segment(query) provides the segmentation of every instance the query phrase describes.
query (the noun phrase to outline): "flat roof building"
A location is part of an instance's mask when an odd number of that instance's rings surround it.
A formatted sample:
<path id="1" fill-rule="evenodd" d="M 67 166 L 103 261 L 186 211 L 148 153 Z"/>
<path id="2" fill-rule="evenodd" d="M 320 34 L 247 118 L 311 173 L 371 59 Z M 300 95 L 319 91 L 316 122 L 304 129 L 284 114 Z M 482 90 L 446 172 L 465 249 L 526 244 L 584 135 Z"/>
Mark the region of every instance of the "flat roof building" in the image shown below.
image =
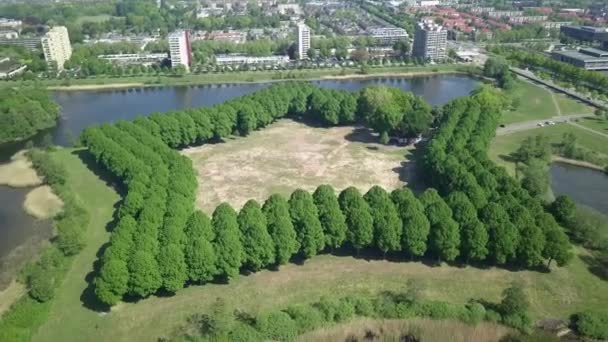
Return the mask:
<path id="1" fill-rule="evenodd" d="M 560 32 L 567 36 L 580 41 L 599 41 L 603 42 L 608 41 L 608 28 L 602 27 L 578 26 L 564 25 L 560 27 Z"/>
<path id="2" fill-rule="evenodd" d="M 71 46 L 68 34 L 67 28 L 63 26 L 55 26 L 42 37 L 41 42 L 42 47 L 46 62 L 51 66 L 55 65 L 58 71 L 63 71 L 65 62 L 69 60 L 72 54 Z"/>
<path id="3" fill-rule="evenodd" d="M 369 31 L 369 35 L 376 40 L 379 45 L 392 45 L 397 42 L 406 39 L 410 36 L 407 33 L 407 31 L 401 28 L 389 27 L 384 27 L 382 28 L 374 28 Z"/>
<path id="4" fill-rule="evenodd" d="M 447 57 L 447 30 L 442 26 L 436 24 L 430 20 L 425 20 L 417 24 L 414 38 L 414 42 L 412 52 L 412 57 L 422 58 L 433 61 L 442 60 Z"/>
<path id="5" fill-rule="evenodd" d="M 558 61 L 570 64 L 588 70 L 608 70 L 608 51 L 601 50 L 593 48 L 584 48 L 577 51 L 556 51 L 552 52 L 552 58 Z"/>
<path id="6" fill-rule="evenodd" d="M 191 64 L 191 48 L 190 43 L 189 32 L 185 30 L 180 30 L 172 33 L 168 36 L 169 48 L 171 63 L 172 68 L 176 67 L 180 65 L 184 66 L 188 72 Z"/>
<path id="7" fill-rule="evenodd" d="M 238 54 L 229 54 L 227 55 L 216 55 L 215 60 L 217 65 L 285 65 L 289 63 L 289 56 L 284 55 L 268 56 L 254 56 Z"/>

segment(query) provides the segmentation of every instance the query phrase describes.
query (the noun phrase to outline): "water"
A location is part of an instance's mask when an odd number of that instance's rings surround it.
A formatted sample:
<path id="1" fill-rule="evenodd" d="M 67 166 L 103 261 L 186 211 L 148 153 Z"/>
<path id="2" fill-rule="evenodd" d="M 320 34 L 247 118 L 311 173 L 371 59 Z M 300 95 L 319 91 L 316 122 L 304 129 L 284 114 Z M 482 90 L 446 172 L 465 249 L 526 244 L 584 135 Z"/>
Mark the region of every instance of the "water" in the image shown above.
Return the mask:
<path id="1" fill-rule="evenodd" d="M 552 188 L 555 195 L 568 195 L 576 202 L 593 208 L 603 213 L 608 215 L 608 175 L 600 171 L 578 166 L 571 165 L 563 163 L 553 163 L 550 168 Z"/>
<path id="2" fill-rule="evenodd" d="M 71 145 L 84 129 L 90 125 L 114 122 L 121 119 L 129 120 L 141 115 L 202 106 L 209 106 L 268 87 L 271 83 L 253 83 L 251 84 L 231 84 L 171 87 L 160 87 L 114 90 L 90 91 L 57 91 L 52 94 L 63 110 L 57 126 L 39 134 L 31 140 L 36 143 L 41 141 L 43 136 L 49 134 L 56 145 Z M 424 97 L 430 104 L 437 105 L 445 103 L 455 98 L 468 95 L 480 83 L 476 80 L 462 75 L 437 75 L 428 77 L 331 80 L 313 81 L 314 84 L 324 87 L 354 91 L 370 85 L 385 85 L 397 87 Z M 0 252 L 0 256 L 7 255 L 17 246 L 23 243 L 36 232 L 41 224 L 50 227 L 49 223 L 38 222 L 24 213 L 21 208 L 27 190 L 0 187 Z M 25 142 L 0 145 L 0 161 L 6 161 L 17 151 L 25 147 Z"/>

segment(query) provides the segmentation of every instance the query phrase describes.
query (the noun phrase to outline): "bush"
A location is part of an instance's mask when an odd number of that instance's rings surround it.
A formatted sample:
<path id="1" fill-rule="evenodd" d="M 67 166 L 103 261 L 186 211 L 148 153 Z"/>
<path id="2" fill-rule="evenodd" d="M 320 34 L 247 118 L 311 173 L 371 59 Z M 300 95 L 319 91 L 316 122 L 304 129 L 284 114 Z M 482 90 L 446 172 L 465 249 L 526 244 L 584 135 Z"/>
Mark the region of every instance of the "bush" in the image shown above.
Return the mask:
<path id="1" fill-rule="evenodd" d="M 354 303 L 345 298 L 343 298 L 339 300 L 336 310 L 335 314 L 334 319 L 337 322 L 342 322 L 347 320 L 351 318 L 355 315 L 355 310 Z"/>
<path id="2" fill-rule="evenodd" d="M 338 310 L 338 302 L 327 297 L 322 297 L 318 302 L 314 304 L 314 307 L 320 311 L 326 321 L 335 321 L 335 317 Z"/>
<path id="3" fill-rule="evenodd" d="M 481 303 L 475 302 L 471 302 L 466 305 L 467 311 L 467 315 L 463 319 L 468 323 L 473 324 L 477 324 L 484 320 L 487 313 L 485 307 Z"/>
<path id="4" fill-rule="evenodd" d="M 486 309 L 485 320 L 486 320 L 493 323 L 497 323 L 501 321 L 501 317 L 500 313 L 490 309 L 488 309 L 487 311 Z"/>
<path id="5" fill-rule="evenodd" d="M 309 305 L 295 305 L 287 308 L 285 311 L 295 321 L 299 334 L 309 331 L 313 330 L 321 326 L 325 322 L 323 314 L 318 310 L 316 308 Z"/>
<path id="6" fill-rule="evenodd" d="M 369 298 L 365 297 L 345 297 L 352 302 L 355 309 L 355 313 L 360 316 L 371 317 L 375 315 L 374 306 L 372 302 Z"/>
<path id="7" fill-rule="evenodd" d="M 279 340 L 289 340 L 295 338 L 299 332 L 295 322 L 286 312 L 279 311 L 257 317 L 256 326 L 257 330 L 268 339 Z"/>
<path id="8" fill-rule="evenodd" d="M 237 323 L 227 335 L 227 340 L 233 342 L 240 342 L 259 341 L 264 340 L 263 336 L 253 327 L 247 324 L 243 323 Z"/>
<path id="9" fill-rule="evenodd" d="M 590 311 L 582 312 L 576 315 L 575 319 L 575 323 L 577 331 L 582 335 L 594 338 L 601 339 L 608 339 L 608 309 L 603 311 Z"/>
<path id="10" fill-rule="evenodd" d="M 532 321 L 530 317 L 525 313 L 521 314 L 511 314 L 503 316 L 502 322 L 506 325 L 512 327 L 521 331 L 527 333 L 531 332 L 532 328 Z"/>

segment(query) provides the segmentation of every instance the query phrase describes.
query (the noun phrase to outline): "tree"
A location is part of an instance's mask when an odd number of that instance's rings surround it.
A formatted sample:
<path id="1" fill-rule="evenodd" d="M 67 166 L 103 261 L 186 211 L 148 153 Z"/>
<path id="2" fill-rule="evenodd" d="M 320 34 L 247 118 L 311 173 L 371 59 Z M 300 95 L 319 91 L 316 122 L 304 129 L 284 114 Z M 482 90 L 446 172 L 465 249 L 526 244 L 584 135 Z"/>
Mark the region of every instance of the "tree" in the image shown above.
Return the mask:
<path id="1" fill-rule="evenodd" d="M 499 264 L 504 264 L 509 259 L 515 256 L 519 239 L 517 228 L 510 222 L 508 214 L 502 206 L 496 203 L 490 203 L 485 207 L 481 209 L 480 216 L 481 220 L 487 227 L 489 235 L 489 251 L 495 262 Z"/>
<path id="2" fill-rule="evenodd" d="M 241 243 L 240 233 L 237 219 L 237 215 L 233 208 L 227 203 L 222 203 L 214 210 L 212 218 L 212 224 L 215 235 L 215 239 L 213 243 L 214 248 L 217 258 L 217 266 L 218 274 L 228 280 L 232 278 L 238 274 L 243 258 L 243 247 Z"/>
<path id="3" fill-rule="evenodd" d="M 155 256 L 144 250 L 136 250 L 134 253 L 129 263 L 129 292 L 134 295 L 141 297 L 145 297 L 157 291 L 162 286 L 162 279 L 159 271 L 159 267 Z"/>
<path id="4" fill-rule="evenodd" d="M 170 293 L 174 293 L 183 288 L 184 284 L 188 277 L 187 268 L 185 261 L 184 254 L 181 248 L 181 246 L 175 243 L 169 243 L 161 248 L 158 258 L 158 262 L 160 270 L 164 289 Z"/>
<path id="5" fill-rule="evenodd" d="M 373 242 L 373 221 L 368 204 L 363 198 L 357 188 L 353 187 L 348 187 L 341 192 L 338 200 L 342 211 L 345 217 L 348 229 L 346 234 L 346 238 L 359 254 L 360 249 L 367 247 Z"/>
<path id="6" fill-rule="evenodd" d="M 402 220 L 402 233 L 401 248 L 411 256 L 420 256 L 424 254 L 427 248 L 427 242 L 430 229 L 430 224 L 424 213 L 424 208 L 408 187 L 403 187 L 393 191 L 391 197 Z"/>
<path id="7" fill-rule="evenodd" d="M 125 261 L 117 259 L 112 259 L 103 263 L 99 276 L 95 280 L 95 293 L 98 299 L 104 303 L 110 305 L 116 304 L 128 290 L 128 286 L 129 274 L 127 264 Z"/>
<path id="8" fill-rule="evenodd" d="M 184 248 L 185 257 L 187 264 L 188 276 L 191 281 L 200 284 L 212 280 L 217 272 L 216 266 L 217 258 L 213 246 L 214 234 L 211 222 L 207 215 L 202 212 L 197 210 L 190 217 L 185 229 L 186 239 L 186 244 Z"/>
<path id="9" fill-rule="evenodd" d="M 246 104 L 244 104 L 242 108 L 238 111 L 237 116 L 237 130 L 241 136 L 245 136 L 249 135 L 252 131 L 256 129 L 257 125 L 257 120 L 254 109 Z"/>
<path id="10" fill-rule="evenodd" d="M 402 221 L 398 215 L 394 204 L 389 195 L 384 189 L 378 186 L 374 186 L 365 194 L 364 198 L 370 207 L 370 211 L 373 220 L 375 244 L 383 253 L 400 250 L 401 248 Z"/>
<path id="11" fill-rule="evenodd" d="M 363 118 L 370 127 L 380 134 L 387 134 L 396 128 L 403 118 L 403 111 L 399 106 L 396 100 L 396 94 L 400 90 L 382 86 L 372 86 L 364 89 L 359 98 L 358 110 L 359 116 Z"/>
<path id="12" fill-rule="evenodd" d="M 238 221 L 241 234 L 241 241 L 244 253 L 243 258 L 243 264 L 251 270 L 255 271 L 274 263 L 274 244 L 272 239 L 268 232 L 266 219 L 258 203 L 254 200 L 249 200 L 241 210 L 238 216 Z"/>
<path id="13" fill-rule="evenodd" d="M 333 249 L 340 247 L 346 238 L 346 233 L 347 229 L 344 215 L 341 210 L 334 189 L 329 185 L 320 185 L 313 194 L 313 199 L 318 211 L 319 218 L 325 238 L 325 245 Z"/>
<path id="14" fill-rule="evenodd" d="M 550 182 L 549 178 L 549 174 L 547 171 L 547 166 L 545 162 L 541 160 L 537 159 L 532 159 L 528 161 L 528 165 L 523 169 L 522 187 L 528 191 L 530 195 L 538 197 L 543 195 L 547 192 Z"/>
<path id="15" fill-rule="evenodd" d="M 409 54 L 410 52 L 410 43 L 406 40 L 398 40 L 393 46 L 393 50 L 400 56 L 405 56 Z"/>
<path id="16" fill-rule="evenodd" d="M 548 260 L 547 267 L 550 268 L 551 263 L 554 259 L 559 266 L 564 266 L 571 260 L 573 256 L 570 250 L 570 243 L 567 236 L 551 215 L 543 212 L 539 216 L 537 219 L 537 223 L 544 233 L 546 242 L 542 254 Z"/>
<path id="17" fill-rule="evenodd" d="M 570 197 L 566 195 L 560 195 L 550 204 L 550 210 L 553 215 L 558 222 L 564 226 L 569 228 L 573 226 L 575 221 L 576 215 L 576 205 Z"/>
<path id="18" fill-rule="evenodd" d="M 286 199 L 279 194 L 272 194 L 266 201 L 263 206 L 262 210 L 266 218 L 267 224 L 267 229 L 274 242 L 275 260 L 278 265 L 286 264 L 291 257 L 298 251 L 300 247 L 294 227 L 291 221 L 289 210 L 289 205 Z"/>
<path id="19" fill-rule="evenodd" d="M 426 189 L 420 198 L 421 203 L 425 206 L 425 213 L 430 223 L 429 246 L 432 251 L 437 255 L 440 260 L 453 261 L 459 254 L 460 236 L 458 223 L 452 217 L 452 211 L 435 189 Z"/>
<path id="20" fill-rule="evenodd" d="M 519 315 L 524 314 L 528 311 L 529 307 L 529 301 L 527 296 L 522 285 L 520 284 L 514 283 L 503 291 L 502 298 L 500 305 L 500 309 L 504 315 Z"/>
<path id="21" fill-rule="evenodd" d="M 325 243 L 325 239 L 317 211 L 312 196 L 306 191 L 297 188 L 292 194 L 289 200 L 289 210 L 293 225 L 296 232 L 302 255 L 307 259 L 315 255 L 324 248 Z"/>
<path id="22" fill-rule="evenodd" d="M 484 260 L 488 253 L 487 245 L 489 240 L 488 233 L 485 226 L 479 221 L 475 207 L 468 198 L 464 192 L 453 192 L 447 197 L 447 202 L 453 213 L 453 218 L 461 225 L 461 255 L 465 257 L 468 262 L 469 259 L 478 260 Z"/>

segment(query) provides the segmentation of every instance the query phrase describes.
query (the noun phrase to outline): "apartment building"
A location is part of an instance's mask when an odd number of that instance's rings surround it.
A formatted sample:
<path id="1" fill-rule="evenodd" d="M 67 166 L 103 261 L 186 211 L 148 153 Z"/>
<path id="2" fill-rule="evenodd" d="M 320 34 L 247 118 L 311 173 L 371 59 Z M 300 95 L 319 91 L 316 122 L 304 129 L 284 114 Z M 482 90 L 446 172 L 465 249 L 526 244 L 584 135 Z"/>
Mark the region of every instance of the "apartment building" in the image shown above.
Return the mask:
<path id="1" fill-rule="evenodd" d="M 397 42 L 408 38 L 408 35 L 405 29 L 400 28 L 392 27 L 384 27 L 380 28 L 374 28 L 369 31 L 369 35 L 380 45 L 392 45 Z"/>
<path id="2" fill-rule="evenodd" d="M 176 67 L 180 65 L 184 66 L 188 72 L 191 64 L 191 50 L 189 32 L 185 30 L 180 30 L 172 33 L 168 35 L 169 48 L 171 63 L 172 68 Z"/>
<path id="3" fill-rule="evenodd" d="M 65 62 L 69 60 L 72 54 L 72 50 L 67 29 L 65 26 L 56 26 L 47 32 L 41 39 L 41 43 L 45 59 L 48 64 L 57 68 L 57 71 L 63 71 Z"/>
<path id="4" fill-rule="evenodd" d="M 311 47 L 311 31 L 309 27 L 302 23 L 298 25 L 298 53 L 299 59 L 308 59 L 308 51 Z"/>
<path id="5" fill-rule="evenodd" d="M 433 61 L 442 60 L 447 57 L 447 31 L 443 26 L 435 24 L 432 20 L 426 20 L 418 23 L 416 28 L 412 53 L 412 57 L 422 58 Z"/>

